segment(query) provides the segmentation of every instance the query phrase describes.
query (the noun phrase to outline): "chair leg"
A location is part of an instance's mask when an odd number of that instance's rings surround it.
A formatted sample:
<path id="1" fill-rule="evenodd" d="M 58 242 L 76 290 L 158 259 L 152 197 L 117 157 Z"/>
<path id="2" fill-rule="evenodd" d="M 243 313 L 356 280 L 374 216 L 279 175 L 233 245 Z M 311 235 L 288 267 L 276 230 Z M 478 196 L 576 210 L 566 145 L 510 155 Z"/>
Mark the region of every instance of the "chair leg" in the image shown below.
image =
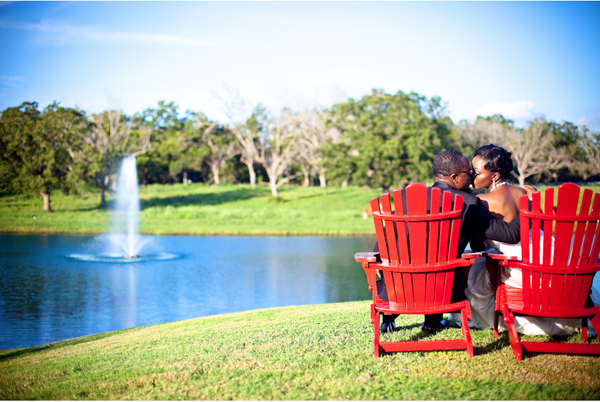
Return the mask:
<path id="1" fill-rule="evenodd" d="M 509 337 L 510 343 L 516 360 L 521 361 L 522 359 L 523 351 L 522 347 L 514 322 L 514 316 L 511 311 L 510 313 L 506 306 L 504 306 L 504 320 L 507 326 Z"/>
<path id="2" fill-rule="evenodd" d="M 380 315 L 379 311 L 375 311 L 375 319 L 373 323 L 374 327 L 374 357 L 376 360 L 379 356 L 379 339 Z"/>
<path id="3" fill-rule="evenodd" d="M 468 323 L 467 314 L 466 309 L 464 308 L 462 309 L 461 310 L 461 321 L 462 319 L 461 327 L 464 338 L 467 344 L 467 351 L 468 357 L 473 358 L 474 354 L 471 336 L 470 335 L 470 331 Z"/>
<path id="4" fill-rule="evenodd" d="M 498 328 L 499 324 L 500 307 L 501 303 L 501 286 L 496 287 L 495 305 L 494 312 L 494 316 L 493 333 L 496 338 L 499 336 Z"/>
<path id="5" fill-rule="evenodd" d="M 375 318 L 376 312 L 375 308 L 375 304 L 371 304 L 371 324 L 374 324 L 376 322 Z"/>
<path id="6" fill-rule="evenodd" d="M 583 342 L 587 342 L 588 336 L 588 321 L 587 317 L 583 317 L 582 320 L 582 340 Z"/>
<path id="7" fill-rule="evenodd" d="M 600 337 L 600 313 L 598 313 L 592 317 L 590 321 L 597 335 Z"/>

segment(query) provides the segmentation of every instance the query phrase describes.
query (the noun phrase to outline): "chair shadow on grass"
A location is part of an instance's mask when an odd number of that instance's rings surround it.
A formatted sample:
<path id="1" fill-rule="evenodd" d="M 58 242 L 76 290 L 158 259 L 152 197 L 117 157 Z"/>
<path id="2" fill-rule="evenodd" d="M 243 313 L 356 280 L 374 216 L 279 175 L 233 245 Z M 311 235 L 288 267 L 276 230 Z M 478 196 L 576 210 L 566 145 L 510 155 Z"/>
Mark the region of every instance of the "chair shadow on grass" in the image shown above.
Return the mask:
<path id="1" fill-rule="evenodd" d="M 271 193 L 266 189 L 266 191 L 242 189 L 236 189 L 216 193 L 194 194 L 183 196 L 177 196 L 162 198 L 156 197 L 141 200 L 141 209 L 145 209 L 155 207 L 162 207 L 171 206 L 180 207 L 194 205 L 216 205 L 243 200 L 248 200 L 253 198 L 262 197 Z"/>
<path id="2" fill-rule="evenodd" d="M 484 346 L 474 346 L 474 355 L 484 355 L 507 347 L 510 348 L 510 343 L 507 332 L 502 332 L 493 342 L 485 344 Z M 443 334 L 447 331 L 439 331 L 434 334 L 429 334 L 420 331 L 405 339 L 390 338 L 386 339 L 388 334 L 380 334 L 380 342 L 395 341 L 418 341 L 437 340 L 437 338 L 430 339 L 431 337 L 435 337 L 436 334 Z M 398 331 L 408 331 L 416 328 L 420 328 L 421 324 L 417 323 L 415 324 L 398 327 Z M 472 337 L 474 331 L 492 331 L 490 330 L 484 330 L 470 329 Z M 419 353 L 426 353 L 439 352 L 432 349 L 432 351 L 422 351 Z M 393 355 L 397 352 L 386 353 L 382 351 L 380 353 Z M 451 329 L 456 329 L 460 331 L 460 327 L 457 328 L 453 326 Z"/>

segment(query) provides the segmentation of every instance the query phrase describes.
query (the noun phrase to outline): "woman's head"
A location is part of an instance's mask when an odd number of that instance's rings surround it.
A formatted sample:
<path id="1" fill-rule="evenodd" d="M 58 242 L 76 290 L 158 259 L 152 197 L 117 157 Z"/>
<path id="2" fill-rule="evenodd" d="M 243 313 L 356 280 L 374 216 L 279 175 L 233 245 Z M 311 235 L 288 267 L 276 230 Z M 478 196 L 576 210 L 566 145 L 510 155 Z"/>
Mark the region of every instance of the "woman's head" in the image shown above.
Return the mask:
<path id="1" fill-rule="evenodd" d="M 493 144 L 489 144 L 481 147 L 476 150 L 473 159 L 474 181 L 474 188 L 479 189 L 491 186 L 493 182 L 498 182 L 507 179 L 513 169 L 513 163 L 511 157 L 511 153 L 500 147 Z"/>

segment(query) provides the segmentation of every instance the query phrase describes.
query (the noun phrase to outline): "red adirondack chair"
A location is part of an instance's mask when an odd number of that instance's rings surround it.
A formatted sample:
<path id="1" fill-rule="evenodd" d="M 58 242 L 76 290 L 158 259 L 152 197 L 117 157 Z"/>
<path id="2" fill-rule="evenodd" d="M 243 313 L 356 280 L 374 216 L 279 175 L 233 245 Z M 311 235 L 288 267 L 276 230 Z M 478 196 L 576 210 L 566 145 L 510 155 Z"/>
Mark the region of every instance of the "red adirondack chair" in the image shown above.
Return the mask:
<path id="1" fill-rule="evenodd" d="M 431 188 L 431 201 L 428 203 L 428 188 L 421 184 L 412 184 L 405 189 L 392 191 L 395 213 L 391 209 L 390 195 L 386 193 L 381 196 L 381 210 L 378 196 L 370 201 L 380 253 L 355 253 L 356 262 L 361 262 L 367 276 L 369 288 L 373 293 L 373 302 L 371 306 L 371 322 L 374 328 L 374 357 L 378 357 L 381 349 L 387 352 L 466 349 L 469 357 L 473 357 L 473 348 L 467 318 L 471 318 L 469 301 L 450 303 L 455 268 L 471 266 L 472 260 L 457 257 L 457 251 L 462 214 L 463 197 L 447 192 L 442 192 L 436 188 Z M 379 342 L 380 314 L 433 314 L 460 311 L 463 324 L 462 329 L 464 339 L 452 340 Z M 379 270 L 385 279 L 389 303 L 378 297 L 376 282 Z M 467 256 L 472 258 L 482 255 L 475 253 Z"/>
<path id="2" fill-rule="evenodd" d="M 588 189 L 584 190 L 580 210 L 577 214 L 580 189 L 576 184 L 568 183 L 559 186 L 557 204 L 554 210 L 554 188 L 545 189 L 545 200 L 542 213 L 540 192 L 534 193 L 530 207 L 527 196 L 520 197 L 520 212 L 522 260 L 500 255 L 489 255 L 498 260 L 501 266 L 522 269 L 523 289 L 500 284 L 497 291 L 497 313 L 501 313 L 507 326 L 510 341 L 516 360 L 522 360 L 524 351 L 554 353 L 600 354 L 600 345 L 587 343 L 589 318 L 597 334 L 600 333 L 600 307 L 592 307 L 586 303 L 595 273 L 600 270 L 598 259 L 600 248 L 600 195 Z M 514 319 L 516 315 L 543 317 L 566 317 L 582 319 L 582 343 L 540 342 L 522 342 L 516 331 Z M 497 314 L 494 331 L 497 337 Z M 551 244 L 554 235 L 554 248 Z"/>

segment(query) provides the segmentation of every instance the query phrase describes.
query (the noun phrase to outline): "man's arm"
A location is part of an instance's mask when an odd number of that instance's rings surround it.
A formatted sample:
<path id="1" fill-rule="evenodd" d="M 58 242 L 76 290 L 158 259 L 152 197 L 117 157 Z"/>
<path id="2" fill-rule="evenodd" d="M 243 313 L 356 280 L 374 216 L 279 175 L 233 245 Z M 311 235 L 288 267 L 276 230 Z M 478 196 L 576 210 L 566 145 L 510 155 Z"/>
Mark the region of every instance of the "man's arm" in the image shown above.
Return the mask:
<path id="1" fill-rule="evenodd" d="M 489 211 L 484 207 L 478 198 L 474 204 L 468 205 L 467 210 L 463 224 L 471 233 L 473 237 L 478 236 L 482 236 L 486 238 L 512 244 L 520 242 L 520 225 L 518 216 L 509 223 L 505 222 L 500 219 L 493 217 Z"/>
<path id="2" fill-rule="evenodd" d="M 519 243 L 520 239 L 520 220 L 518 215 L 511 222 L 507 223 L 501 220 L 502 219 L 493 218 L 488 228 L 485 232 L 485 237 L 492 240 L 495 240 L 511 244 Z"/>

